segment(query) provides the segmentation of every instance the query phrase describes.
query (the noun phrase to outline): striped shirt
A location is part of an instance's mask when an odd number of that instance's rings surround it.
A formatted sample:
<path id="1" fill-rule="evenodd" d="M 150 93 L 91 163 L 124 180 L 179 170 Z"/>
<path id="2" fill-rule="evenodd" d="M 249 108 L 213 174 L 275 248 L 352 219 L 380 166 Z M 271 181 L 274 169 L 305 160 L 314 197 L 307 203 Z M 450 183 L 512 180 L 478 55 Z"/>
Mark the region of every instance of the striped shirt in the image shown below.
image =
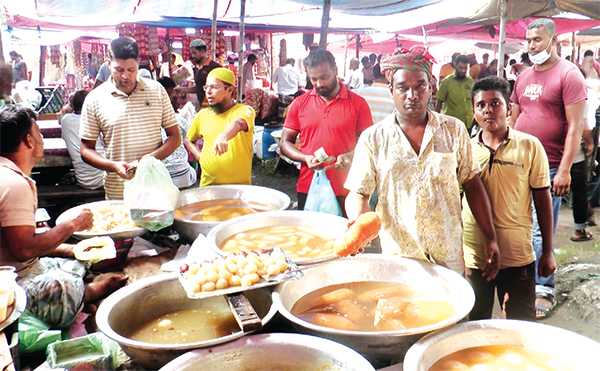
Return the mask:
<path id="1" fill-rule="evenodd" d="M 394 102 L 391 96 L 389 85 L 381 83 L 373 83 L 372 85 L 356 91 L 354 92 L 365 99 L 371 110 L 372 117 L 375 124 L 381 121 L 392 112 L 395 108 Z"/>
<path id="2" fill-rule="evenodd" d="M 129 96 L 116 88 L 112 78 L 92 91 L 86 98 L 82 112 L 80 134 L 82 140 L 97 140 L 101 132 L 104 136 L 105 148 L 105 156 L 108 160 L 131 162 L 138 160 L 143 156 L 159 148 L 163 143 L 161 135 L 161 128 L 167 128 L 177 124 L 176 117 L 167 93 L 159 83 L 153 80 L 143 79 L 138 76 L 136 88 Z M 107 199 L 123 199 L 123 179 L 113 172 L 108 172 L 104 184 Z"/>

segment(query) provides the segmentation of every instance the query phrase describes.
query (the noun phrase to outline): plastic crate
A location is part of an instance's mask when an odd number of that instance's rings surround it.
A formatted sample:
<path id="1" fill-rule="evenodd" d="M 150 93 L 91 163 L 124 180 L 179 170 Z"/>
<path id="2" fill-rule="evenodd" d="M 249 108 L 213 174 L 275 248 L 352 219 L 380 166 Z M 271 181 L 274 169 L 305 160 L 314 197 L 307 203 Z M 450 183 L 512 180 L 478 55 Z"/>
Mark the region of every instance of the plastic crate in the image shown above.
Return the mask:
<path id="1" fill-rule="evenodd" d="M 52 114 L 57 113 L 61 109 L 64 104 L 64 101 L 55 87 L 39 87 L 35 89 L 42 94 L 42 100 L 38 114 Z"/>

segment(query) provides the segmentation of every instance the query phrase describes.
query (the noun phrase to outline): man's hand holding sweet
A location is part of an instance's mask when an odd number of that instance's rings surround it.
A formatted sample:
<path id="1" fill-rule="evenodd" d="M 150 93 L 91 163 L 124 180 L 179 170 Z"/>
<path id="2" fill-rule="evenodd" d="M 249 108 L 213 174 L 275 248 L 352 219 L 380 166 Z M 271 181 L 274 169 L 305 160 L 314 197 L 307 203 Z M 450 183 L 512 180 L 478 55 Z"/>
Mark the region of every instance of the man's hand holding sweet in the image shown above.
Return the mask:
<path id="1" fill-rule="evenodd" d="M 81 231 L 86 230 L 91 228 L 93 224 L 93 216 L 92 212 L 88 209 L 84 208 L 76 215 L 71 219 L 72 224 L 75 231 Z"/>

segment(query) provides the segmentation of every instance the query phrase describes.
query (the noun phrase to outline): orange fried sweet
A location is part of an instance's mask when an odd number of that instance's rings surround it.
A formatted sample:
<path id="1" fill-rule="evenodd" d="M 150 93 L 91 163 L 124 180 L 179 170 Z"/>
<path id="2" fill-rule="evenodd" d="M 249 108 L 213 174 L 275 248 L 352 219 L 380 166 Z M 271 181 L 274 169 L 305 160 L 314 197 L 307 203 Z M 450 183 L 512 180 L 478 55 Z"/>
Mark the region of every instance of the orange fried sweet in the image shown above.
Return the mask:
<path id="1" fill-rule="evenodd" d="M 356 253 L 376 237 L 379 233 L 382 224 L 380 219 L 375 212 L 368 212 L 359 216 L 355 222 L 348 229 L 341 238 L 335 241 L 334 246 L 335 253 L 341 256 L 347 256 Z"/>

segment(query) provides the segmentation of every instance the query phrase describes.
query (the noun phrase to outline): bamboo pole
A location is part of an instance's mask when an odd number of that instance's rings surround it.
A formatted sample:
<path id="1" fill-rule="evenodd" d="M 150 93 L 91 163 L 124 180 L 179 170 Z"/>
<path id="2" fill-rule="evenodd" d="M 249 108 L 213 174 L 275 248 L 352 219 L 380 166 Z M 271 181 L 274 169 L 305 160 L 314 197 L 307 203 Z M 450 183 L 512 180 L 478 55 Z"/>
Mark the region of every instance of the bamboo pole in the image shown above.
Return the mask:
<path id="1" fill-rule="evenodd" d="M 2 30 L 0 30 L 0 62 L 5 62 L 4 53 L 2 38 Z"/>
<path id="2" fill-rule="evenodd" d="M 576 47 L 576 33 L 574 32 L 572 32 L 571 39 L 571 44 L 572 48 L 571 55 L 571 61 L 574 63 L 579 63 L 579 54 L 577 54 Z M 577 59 L 576 57 L 577 55 Z"/>
<path id="3" fill-rule="evenodd" d="M 39 70 L 39 86 L 43 86 L 43 80 L 45 72 L 45 63 L 46 51 L 47 47 L 43 45 L 40 48 Z"/>
<path id="4" fill-rule="evenodd" d="M 343 66 L 344 64 L 343 76 L 346 76 L 347 72 L 347 60 L 348 54 L 349 40 L 350 36 L 348 35 L 346 35 L 344 50 L 344 61 Z"/>
<path id="5" fill-rule="evenodd" d="M 213 15 L 211 33 L 211 58 L 214 62 L 216 59 L 216 51 L 217 29 L 217 16 L 218 0 L 214 0 L 214 4 Z"/>
<path id="6" fill-rule="evenodd" d="M 497 76 L 499 77 L 503 77 L 504 65 L 505 43 L 506 32 L 507 14 L 507 7 L 506 0 L 500 0 L 500 9 L 501 13 L 500 24 L 500 30 L 498 51 L 498 55 Z"/>
<path id="7" fill-rule="evenodd" d="M 245 22 L 246 0 L 240 0 L 240 15 L 239 34 L 238 65 L 238 92 L 237 101 L 240 102 L 242 101 L 242 96 L 243 86 L 242 88 L 243 80 L 243 64 L 244 42 L 245 26 Z"/>
<path id="8" fill-rule="evenodd" d="M 319 42 L 320 49 L 326 49 L 327 45 L 327 38 L 329 25 L 329 21 L 331 5 L 331 0 L 323 0 L 323 12 L 321 29 L 320 38 L 320 44 Z"/>
<path id="9" fill-rule="evenodd" d="M 171 79 L 173 77 L 172 74 L 172 68 L 173 64 L 172 55 L 172 50 L 170 37 L 169 28 L 166 29 L 166 30 L 164 42 L 165 42 L 167 49 L 168 70 L 168 75 Z"/>

